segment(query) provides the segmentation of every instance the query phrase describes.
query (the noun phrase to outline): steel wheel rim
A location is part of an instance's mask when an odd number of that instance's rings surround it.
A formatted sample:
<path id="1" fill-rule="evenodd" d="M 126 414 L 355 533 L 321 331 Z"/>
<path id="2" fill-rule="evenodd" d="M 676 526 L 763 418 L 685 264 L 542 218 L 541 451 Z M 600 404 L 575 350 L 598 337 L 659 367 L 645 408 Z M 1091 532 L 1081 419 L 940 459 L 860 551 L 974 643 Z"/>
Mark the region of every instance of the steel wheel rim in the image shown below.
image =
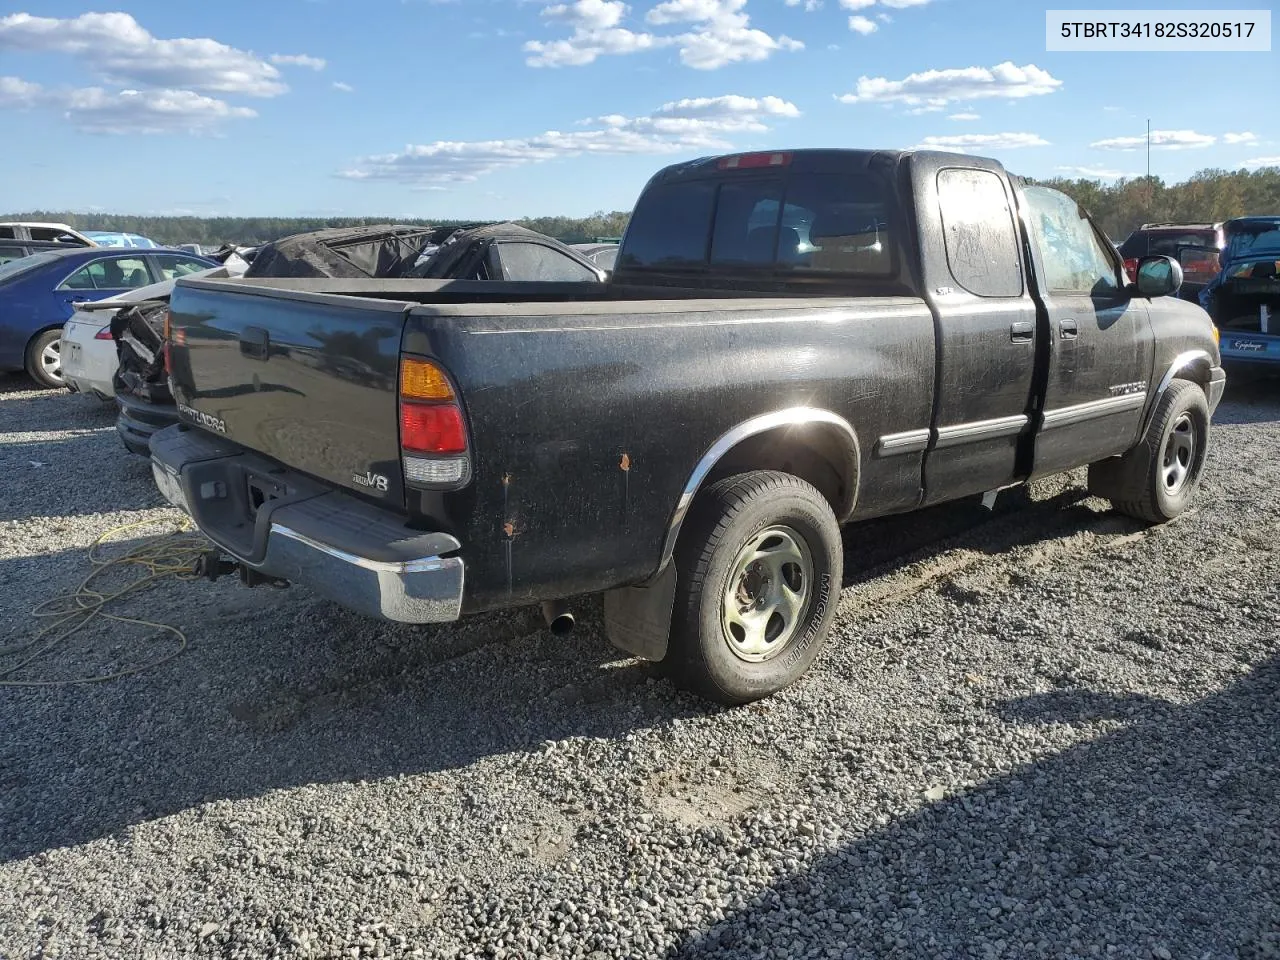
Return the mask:
<path id="1" fill-rule="evenodd" d="M 803 537 L 786 525 L 775 525 L 758 532 L 742 547 L 732 563 L 722 602 L 722 634 L 730 650 L 742 661 L 757 663 L 770 660 L 786 648 L 799 629 L 812 592 L 813 564 L 811 552 Z"/>
<path id="2" fill-rule="evenodd" d="M 1176 420 L 1166 442 L 1162 460 L 1162 478 L 1165 491 L 1170 495 L 1176 495 L 1186 484 L 1194 465 L 1197 444 L 1194 423 L 1189 413 L 1183 413 Z"/>
<path id="3" fill-rule="evenodd" d="M 61 373 L 60 340 L 53 340 L 43 347 L 38 358 L 41 371 L 51 379 L 60 382 L 62 378 Z"/>

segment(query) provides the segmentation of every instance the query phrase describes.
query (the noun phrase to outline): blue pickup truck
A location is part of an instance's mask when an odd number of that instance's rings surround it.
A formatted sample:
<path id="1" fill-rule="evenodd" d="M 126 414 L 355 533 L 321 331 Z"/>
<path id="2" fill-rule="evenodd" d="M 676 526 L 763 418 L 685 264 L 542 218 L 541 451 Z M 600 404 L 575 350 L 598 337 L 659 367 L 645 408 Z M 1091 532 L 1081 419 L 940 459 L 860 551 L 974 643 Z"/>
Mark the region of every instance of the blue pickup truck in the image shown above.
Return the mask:
<path id="1" fill-rule="evenodd" d="M 1220 330 L 1220 350 L 1223 361 L 1280 366 L 1280 216 L 1235 218 L 1223 224 L 1225 246 L 1220 256 L 1221 271 L 1201 292 L 1200 301 Z"/>

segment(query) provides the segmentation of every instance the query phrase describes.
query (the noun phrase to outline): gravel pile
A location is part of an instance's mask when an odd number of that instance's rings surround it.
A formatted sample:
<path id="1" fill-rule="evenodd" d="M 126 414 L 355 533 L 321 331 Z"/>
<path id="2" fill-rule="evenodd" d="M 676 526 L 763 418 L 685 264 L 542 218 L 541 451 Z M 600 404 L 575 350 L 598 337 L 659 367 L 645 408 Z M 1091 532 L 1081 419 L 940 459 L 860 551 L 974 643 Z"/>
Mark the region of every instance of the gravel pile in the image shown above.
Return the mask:
<path id="1" fill-rule="evenodd" d="M 770 701 L 726 712 L 682 695 L 604 642 L 597 604 L 587 605 L 572 638 L 552 638 L 524 609 L 421 630 L 362 620 L 299 590 L 246 589 L 233 582 L 166 583 L 126 608 L 185 629 L 191 648 L 163 667 L 114 684 L 0 690 L 0 957 L 591 957 L 1015 957 L 1280 958 L 1280 383 L 1230 388 L 1216 421 L 1208 480 L 1196 513 L 1154 531 L 1111 514 L 1084 493 L 1079 473 L 1004 496 L 992 515 L 965 504 L 854 528 L 846 535 L 848 580 L 834 637 L 809 679 Z M 112 526 L 146 520 L 171 525 L 143 462 L 123 454 L 107 411 L 80 397 L 23 391 L 14 379 L 0 395 L 0 632 L 12 642 L 31 635 L 30 608 L 86 576 L 85 547 Z M 173 642 L 153 629 L 101 622 L 22 671 L 28 679 L 69 678 L 162 655 Z"/>

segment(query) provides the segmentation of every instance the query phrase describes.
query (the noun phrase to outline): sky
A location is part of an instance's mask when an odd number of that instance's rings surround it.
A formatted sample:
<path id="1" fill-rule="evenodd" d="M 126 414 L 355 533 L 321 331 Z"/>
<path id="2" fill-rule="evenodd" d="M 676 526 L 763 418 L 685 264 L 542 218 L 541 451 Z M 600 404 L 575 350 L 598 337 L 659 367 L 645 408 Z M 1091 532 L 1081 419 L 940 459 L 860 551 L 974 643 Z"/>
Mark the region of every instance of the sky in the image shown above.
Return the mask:
<path id="1" fill-rule="evenodd" d="M 0 0 L 0 209 L 191 215 L 501 218 L 629 209 L 650 175 L 669 163 L 726 152 L 806 147 L 941 148 L 992 156 L 1021 175 L 1113 178 L 1145 174 L 1147 120 L 1152 130 L 1151 173 L 1173 182 L 1206 167 L 1251 168 L 1280 164 L 1280 113 L 1260 107 L 1280 82 L 1277 52 L 1046 52 L 1045 8 L 1067 6 L 1058 0 L 633 0 L 114 0 Z M 1210 5 L 1160 0 L 1166 10 Z"/>

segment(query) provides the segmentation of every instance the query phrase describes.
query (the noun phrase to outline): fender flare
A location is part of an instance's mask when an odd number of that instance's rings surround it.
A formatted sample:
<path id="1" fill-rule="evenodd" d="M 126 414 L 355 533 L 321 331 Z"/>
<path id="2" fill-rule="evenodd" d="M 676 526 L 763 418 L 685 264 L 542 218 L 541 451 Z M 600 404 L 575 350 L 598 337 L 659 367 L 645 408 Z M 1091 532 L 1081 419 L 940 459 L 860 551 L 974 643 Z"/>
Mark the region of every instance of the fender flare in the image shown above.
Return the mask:
<path id="1" fill-rule="evenodd" d="M 660 563 L 655 576 L 662 573 L 670 563 L 684 521 L 699 489 L 708 475 L 726 454 L 741 442 L 753 436 L 788 427 L 823 426 L 834 430 L 844 441 L 845 462 L 842 466 L 849 485 L 848 501 L 836 512 L 839 522 L 847 521 L 857 503 L 860 478 L 861 447 L 855 430 L 845 418 L 827 409 L 800 406 L 757 416 L 738 424 L 720 436 L 706 451 L 696 465 L 683 489 L 666 531 Z"/>
<path id="2" fill-rule="evenodd" d="M 1140 437 L 1145 437 L 1160 401 L 1173 381 L 1182 373 L 1202 365 L 1205 371 L 1206 384 L 1199 384 L 1205 390 L 1206 385 L 1214 365 L 1212 356 L 1206 351 L 1201 349 L 1193 349 L 1177 354 L 1167 369 L 1152 396 L 1143 419 Z"/>

